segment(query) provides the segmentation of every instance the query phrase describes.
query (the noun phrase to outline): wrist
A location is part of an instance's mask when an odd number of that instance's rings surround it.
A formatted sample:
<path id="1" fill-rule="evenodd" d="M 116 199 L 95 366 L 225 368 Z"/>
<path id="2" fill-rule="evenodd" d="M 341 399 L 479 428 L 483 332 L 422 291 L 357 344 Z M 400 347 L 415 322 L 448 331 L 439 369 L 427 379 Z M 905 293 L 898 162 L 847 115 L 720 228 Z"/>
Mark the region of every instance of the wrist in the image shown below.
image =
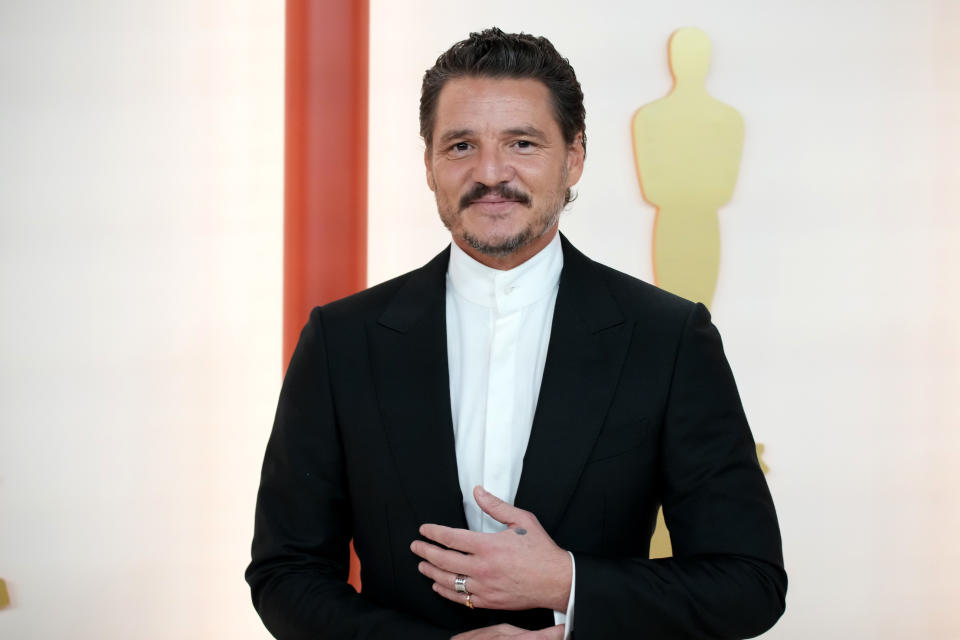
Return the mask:
<path id="1" fill-rule="evenodd" d="M 554 577 L 551 582 L 552 587 L 549 591 L 549 601 L 544 607 L 562 613 L 566 613 L 572 585 L 572 564 L 569 553 L 562 549 L 558 549 L 558 558 L 555 564 L 557 568 Z"/>

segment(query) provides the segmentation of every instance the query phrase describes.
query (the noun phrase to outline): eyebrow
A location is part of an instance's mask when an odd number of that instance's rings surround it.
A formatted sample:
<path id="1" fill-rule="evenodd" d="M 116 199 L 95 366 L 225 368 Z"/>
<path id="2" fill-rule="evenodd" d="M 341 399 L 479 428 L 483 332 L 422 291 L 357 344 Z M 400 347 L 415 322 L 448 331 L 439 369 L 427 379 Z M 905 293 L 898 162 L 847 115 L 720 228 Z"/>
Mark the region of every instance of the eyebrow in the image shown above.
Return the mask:
<path id="1" fill-rule="evenodd" d="M 444 144 L 458 138 L 468 137 L 474 134 L 473 129 L 459 129 L 455 130 L 452 130 L 445 133 L 440 137 L 440 143 Z"/>
<path id="2" fill-rule="evenodd" d="M 512 136 L 521 136 L 545 139 L 546 135 L 543 131 L 531 125 L 526 125 L 528 126 L 519 127 L 506 130 L 505 133 Z"/>
<path id="3" fill-rule="evenodd" d="M 542 140 L 546 138 L 546 134 L 539 129 L 531 125 L 507 129 L 503 133 L 507 136 L 521 136 L 537 138 Z M 440 144 L 442 145 L 457 139 L 474 136 L 474 130 L 466 128 L 446 131 L 439 139 Z"/>

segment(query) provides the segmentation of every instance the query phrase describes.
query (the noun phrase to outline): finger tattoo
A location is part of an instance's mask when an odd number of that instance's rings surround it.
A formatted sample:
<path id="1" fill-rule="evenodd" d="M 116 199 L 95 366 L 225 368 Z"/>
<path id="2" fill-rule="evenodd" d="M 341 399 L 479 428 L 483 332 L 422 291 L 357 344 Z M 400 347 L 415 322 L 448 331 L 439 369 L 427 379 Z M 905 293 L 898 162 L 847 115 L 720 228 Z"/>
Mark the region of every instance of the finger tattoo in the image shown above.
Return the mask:
<path id="1" fill-rule="evenodd" d="M 518 528 L 514 530 L 517 535 L 526 535 L 527 531 L 523 528 Z"/>

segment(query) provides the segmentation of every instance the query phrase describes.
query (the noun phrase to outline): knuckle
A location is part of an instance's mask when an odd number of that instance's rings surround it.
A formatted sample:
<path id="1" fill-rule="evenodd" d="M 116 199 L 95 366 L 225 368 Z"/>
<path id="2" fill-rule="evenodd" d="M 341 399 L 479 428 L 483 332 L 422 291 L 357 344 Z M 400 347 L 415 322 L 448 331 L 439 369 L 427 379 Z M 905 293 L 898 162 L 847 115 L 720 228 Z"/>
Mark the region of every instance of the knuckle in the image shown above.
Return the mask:
<path id="1" fill-rule="evenodd" d="M 430 558 L 428 558 L 434 565 L 438 566 L 442 566 L 443 561 L 445 554 L 443 550 L 437 547 L 432 547 L 431 550 Z"/>

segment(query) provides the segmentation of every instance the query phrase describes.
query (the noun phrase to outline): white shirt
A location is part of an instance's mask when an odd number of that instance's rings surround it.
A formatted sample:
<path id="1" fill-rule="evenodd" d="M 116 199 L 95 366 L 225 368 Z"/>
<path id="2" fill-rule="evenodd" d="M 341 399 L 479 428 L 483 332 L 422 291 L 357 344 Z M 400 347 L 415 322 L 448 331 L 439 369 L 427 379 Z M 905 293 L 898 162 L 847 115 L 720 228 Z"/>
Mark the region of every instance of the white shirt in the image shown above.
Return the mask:
<path id="1" fill-rule="evenodd" d="M 467 523 L 472 531 L 499 532 L 507 527 L 481 511 L 473 499 L 473 487 L 479 485 L 510 504 L 514 504 L 543 374 L 563 259 L 558 233 L 545 248 L 521 265 L 506 271 L 490 268 L 476 261 L 452 242 L 446 282 L 446 325 L 451 404 L 459 480 Z M 556 624 L 566 623 L 566 638 L 572 632 L 575 572 L 574 567 L 567 613 L 553 612 Z"/>

